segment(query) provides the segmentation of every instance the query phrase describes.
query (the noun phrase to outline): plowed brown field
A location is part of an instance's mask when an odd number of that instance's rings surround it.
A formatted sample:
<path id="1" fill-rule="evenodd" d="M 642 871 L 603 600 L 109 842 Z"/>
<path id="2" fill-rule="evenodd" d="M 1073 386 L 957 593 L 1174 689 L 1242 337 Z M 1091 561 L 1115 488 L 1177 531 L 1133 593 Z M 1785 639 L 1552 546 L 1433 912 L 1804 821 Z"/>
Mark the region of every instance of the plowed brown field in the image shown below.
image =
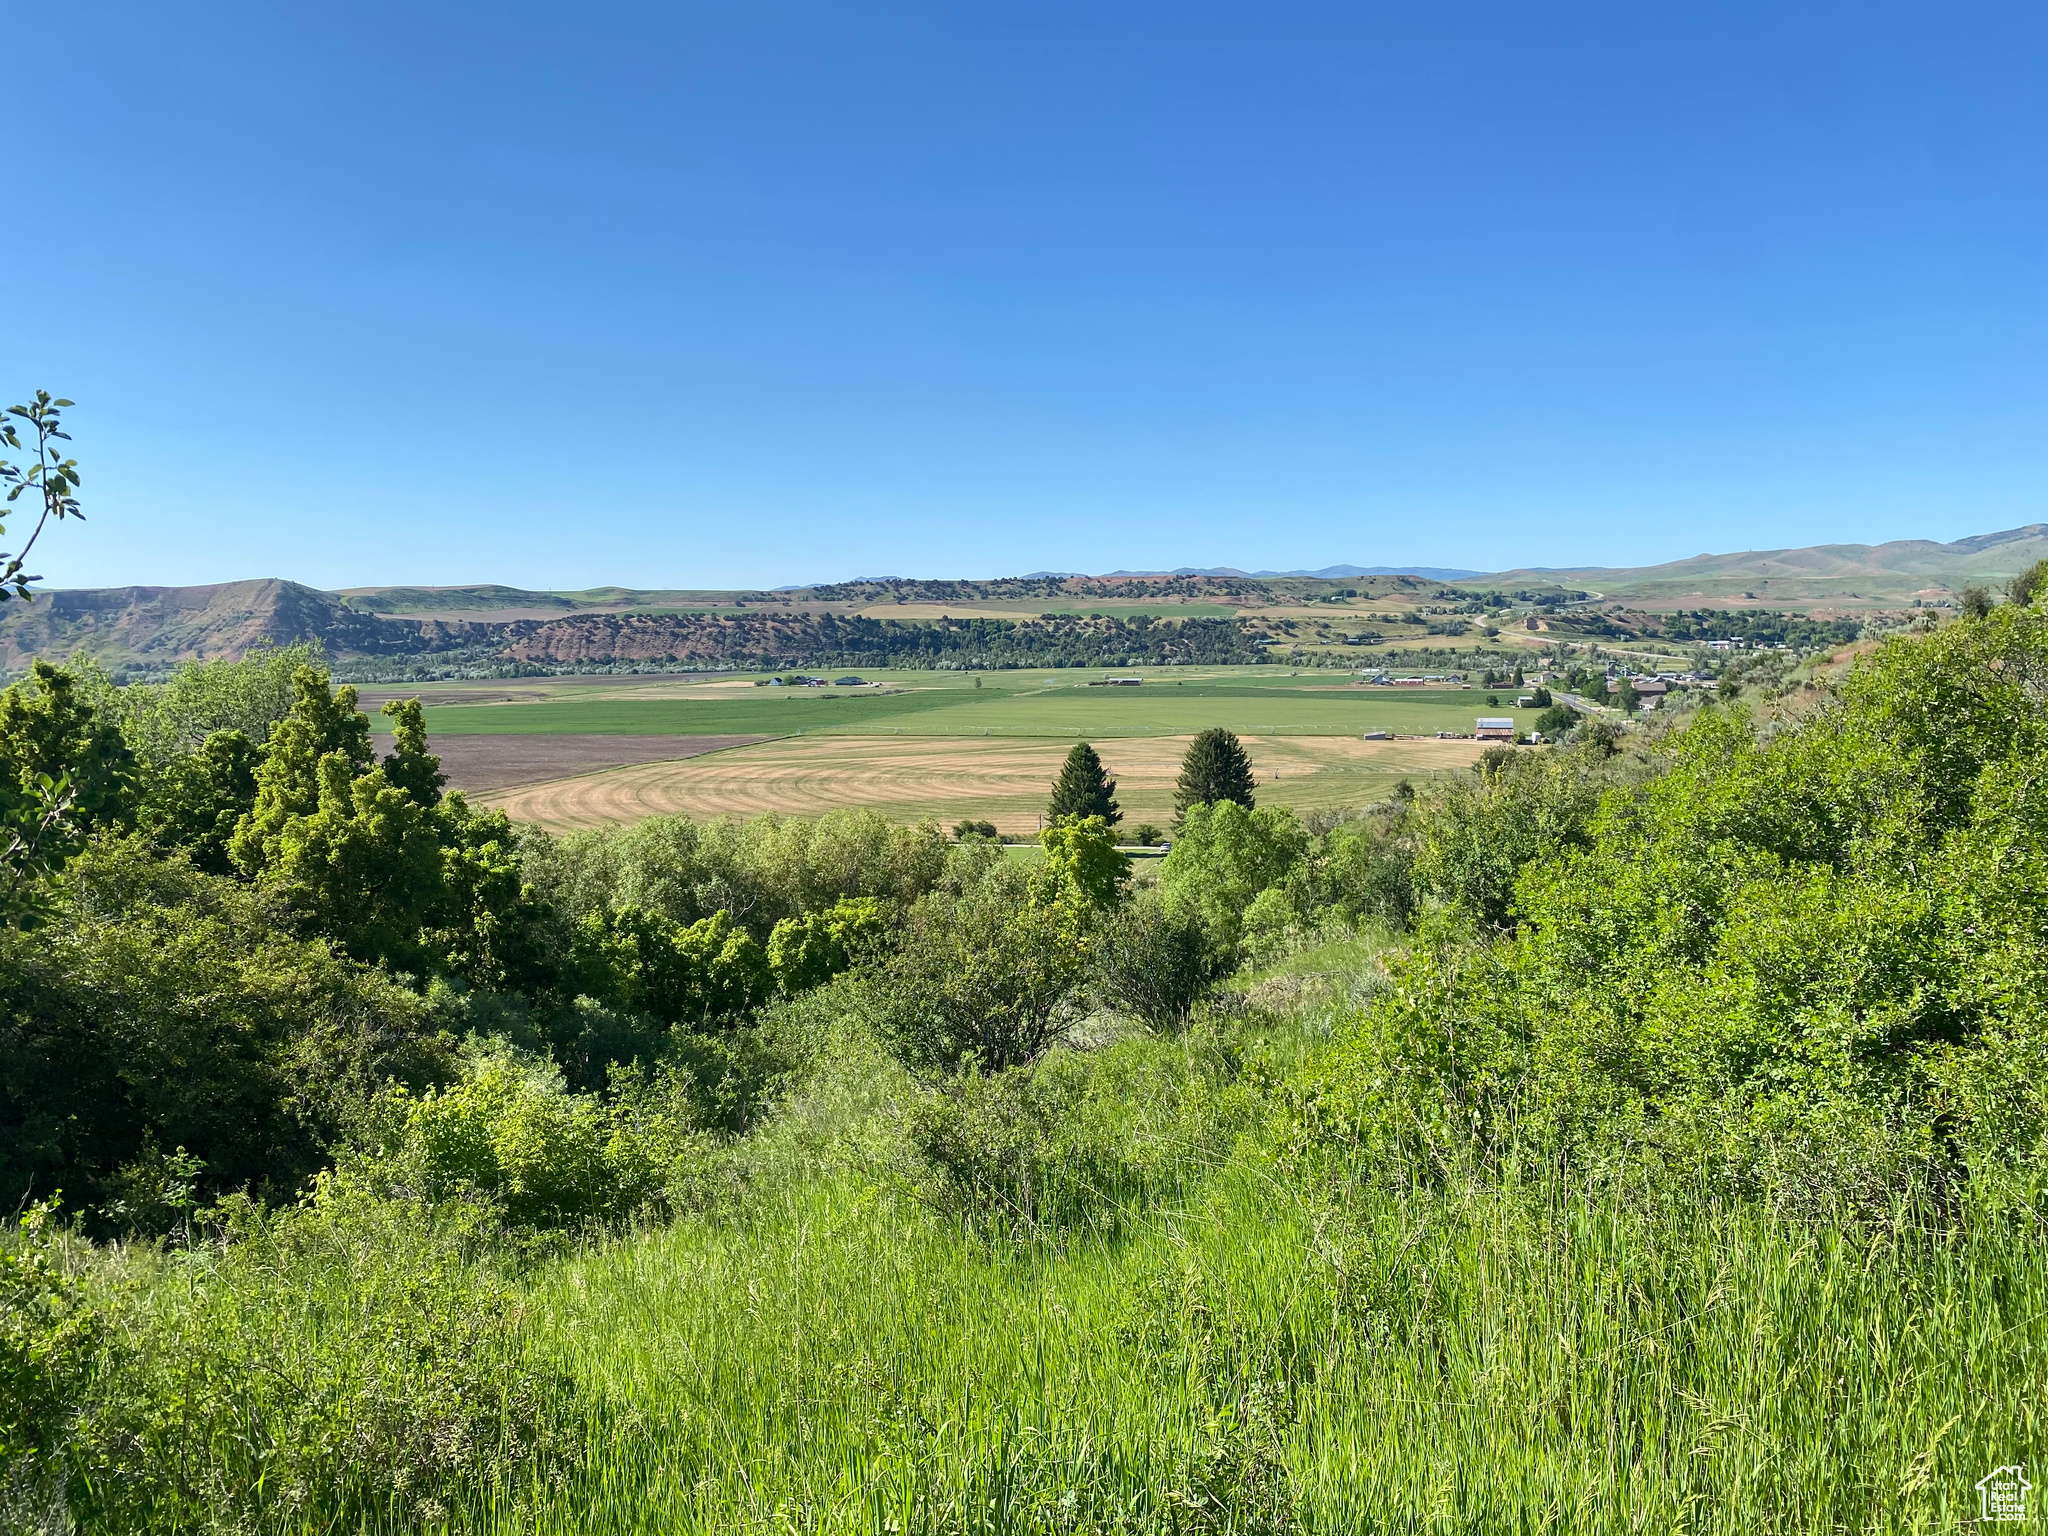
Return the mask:
<path id="1" fill-rule="evenodd" d="M 897 820 L 991 819 L 1003 832 L 1030 832 L 1036 825 L 1054 777 L 1072 742 L 803 736 L 734 749 L 692 761 L 651 763 L 522 787 L 478 797 L 520 819 L 560 830 L 623 823 L 666 814 L 754 816 L 766 812 L 812 815 L 840 806 L 870 806 Z M 1246 737 L 1263 802 L 1305 808 L 1364 803 L 1385 797 L 1399 779 L 1463 769 L 1483 750 L 1472 741 L 1404 740 L 1370 742 L 1348 737 Z M 1115 740 L 1095 744 L 1117 785 L 1126 826 L 1170 820 L 1174 785 L 1189 736 Z"/>

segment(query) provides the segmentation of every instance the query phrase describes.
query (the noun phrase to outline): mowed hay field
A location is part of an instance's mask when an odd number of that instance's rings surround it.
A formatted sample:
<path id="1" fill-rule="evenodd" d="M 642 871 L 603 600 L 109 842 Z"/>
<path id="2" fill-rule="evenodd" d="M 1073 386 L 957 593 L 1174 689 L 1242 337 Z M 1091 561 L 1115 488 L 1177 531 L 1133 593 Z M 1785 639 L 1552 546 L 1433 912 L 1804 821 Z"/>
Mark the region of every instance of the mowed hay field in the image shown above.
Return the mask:
<path id="1" fill-rule="evenodd" d="M 898 821 L 988 819 L 1005 833 L 1028 833 L 1037 826 L 1052 781 L 1072 740 L 809 736 L 743 747 L 685 761 L 644 764 L 481 796 L 516 819 L 562 831 L 680 813 L 696 817 L 810 814 L 841 806 L 871 807 Z M 1348 737 L 1247 737 L 1261 802 L 1310 809 L 1383 799 L 1400 779 L 1466 769 L 1483 749 L 1476 742 L 1423 740 L 1370 742 Z M 1106 739 L 1095 743 L 1117 785 L 1126 827 L 1149 821 L 1164 827 L 1172 816 L 1174 786 L 1190 735 Z"/>

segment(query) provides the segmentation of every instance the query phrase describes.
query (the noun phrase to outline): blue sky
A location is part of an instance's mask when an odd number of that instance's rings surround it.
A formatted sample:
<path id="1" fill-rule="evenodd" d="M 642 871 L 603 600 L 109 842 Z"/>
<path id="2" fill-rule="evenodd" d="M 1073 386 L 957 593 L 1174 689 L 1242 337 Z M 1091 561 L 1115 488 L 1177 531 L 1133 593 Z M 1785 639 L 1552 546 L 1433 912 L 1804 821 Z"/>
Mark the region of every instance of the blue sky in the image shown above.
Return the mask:
<path id="1" fill-rule="evenodd" d="M 9 12 L 9 213 L 0 394 L 70 394 L 91 522 L 57 530 L 38 564 L 52 585 L 182 583 L 278 574 L 324 586 L 493 580 L 533 586 L 771 584 L 872 574 L 965 575 L 1174 566 L 1637 564 L 1710 550 L 1978 533 L 2048 516 L 2048 12 L 2036 4 L 1580 4 L 667 5 L 67 3 Z"/>

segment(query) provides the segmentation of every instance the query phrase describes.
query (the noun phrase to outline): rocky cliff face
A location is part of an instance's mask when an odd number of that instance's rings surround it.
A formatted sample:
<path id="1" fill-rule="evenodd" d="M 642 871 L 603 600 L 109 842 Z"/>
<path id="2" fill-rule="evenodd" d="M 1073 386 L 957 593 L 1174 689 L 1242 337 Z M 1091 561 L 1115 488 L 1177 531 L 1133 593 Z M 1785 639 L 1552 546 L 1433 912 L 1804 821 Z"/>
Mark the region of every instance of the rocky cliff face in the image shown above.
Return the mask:
<path id="1" fill-rule="evenodd" d="M 0 608 L 0 668 L 19 671 L 33 656 L 61 657 L 83 652 L 110 664 L 166 665 L 184 660 L 239 656 L 261 643 L 285 644 L 317 638 L 334 654 L 400 654 L 446 650 L 497 639 L 497 627 L 457 622 L 382 618 L 335 595 L 276 578 L 191 587 L 136 587 L 45 592 L 29 603 L 11 602 Z"/>

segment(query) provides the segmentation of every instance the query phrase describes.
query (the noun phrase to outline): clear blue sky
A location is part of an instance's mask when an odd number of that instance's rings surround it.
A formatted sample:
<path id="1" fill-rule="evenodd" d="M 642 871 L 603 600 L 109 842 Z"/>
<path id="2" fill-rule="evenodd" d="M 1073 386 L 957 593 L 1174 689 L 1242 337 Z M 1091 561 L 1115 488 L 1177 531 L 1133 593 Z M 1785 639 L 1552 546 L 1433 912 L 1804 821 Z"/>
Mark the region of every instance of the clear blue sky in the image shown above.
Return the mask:
<path id="1" fill-rule="evenodd" d="M 9 218 L 0 394 L 46 386 L 73 396 L 91 522 L 57 531 L 40 566 L 54 586 L 282 576 L 327 586 L 402 582 L 660 586 L 1195 565 L 1640 563 L 1718 549 L 1970 534 L 2048 516 L 2048 7 L 2026 3 L 1362 4 L 701 4 L 65 2 L 8 10 Z"/>

